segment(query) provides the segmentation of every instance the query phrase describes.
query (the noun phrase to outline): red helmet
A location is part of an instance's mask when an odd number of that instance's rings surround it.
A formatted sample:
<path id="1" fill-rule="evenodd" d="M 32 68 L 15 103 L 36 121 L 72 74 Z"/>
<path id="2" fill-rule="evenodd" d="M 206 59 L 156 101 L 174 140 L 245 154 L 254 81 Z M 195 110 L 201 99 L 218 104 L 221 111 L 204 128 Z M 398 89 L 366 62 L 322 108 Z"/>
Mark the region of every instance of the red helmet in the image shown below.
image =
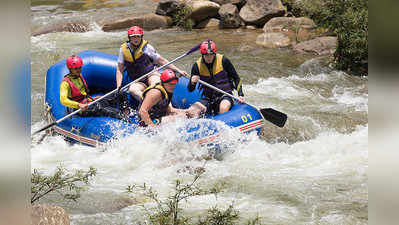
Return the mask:
<path id="1" fill-rule="evenodd" d="M 67 68 L 73 68 L 82 67 L 83 65 L 83 60 L 78 56 L 73 55 L 69 57 L 66 60 Z"/>
<path id="2" fill-rule="evenodd" d="M 128 34 L 129 38 L 131 36 L 135 36 L 139 35 L 142 36 L 143 34 L 143 29 L 141 27 L 137 26 L 133 26 L 128 29 Z"/>
<path id="3" fill-rule="evenodd" d="M 176 77 L 174 72 L 172 70 L 168 69 L 167 69 L 163 71 L 160 77 L 161 81 L 164 83 L 169 83 L 176 84 L 178 82 L 178 78 Z"/>
<path id="4" fill-rule="evenodd" d="M 213 41 L 209 40 L 202 42 L 202 44 L 200 46 L 200 50 L 202 54 L 216 54 L 217 50 L 216 45 Z"/>

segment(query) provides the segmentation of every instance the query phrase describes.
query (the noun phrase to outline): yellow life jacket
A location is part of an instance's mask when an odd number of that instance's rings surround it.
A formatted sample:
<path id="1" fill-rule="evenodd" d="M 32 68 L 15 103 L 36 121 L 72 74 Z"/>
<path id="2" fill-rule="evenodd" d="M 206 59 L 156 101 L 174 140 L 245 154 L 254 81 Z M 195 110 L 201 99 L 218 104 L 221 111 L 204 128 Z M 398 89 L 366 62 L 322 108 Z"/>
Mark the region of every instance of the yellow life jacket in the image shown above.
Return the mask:
<path id="1" fill-rule="evenodd" d="M 143 100 L 150 89 L 159 89 L 162 94 L 162 100 L 160 101 L 149 110 L 149 112 L 151 119 L 158 118 L 160 118 L 166 115 L 168 110 L 169 105 L 171 101 L 173 94 L 168 93 L 164 87 L 160 84 L 154 84 L 156 85 L 152 85 L 144 90 L 143 93 Z"/>
<path id="2" fill-rule="evenodd" d="M 209 71 L 207 65 L 203 61 L 201 56 L 196 63 L 198 67 L 200 79 L 205 82 L 215 86 L 220 89 L 229 93 L 233 90 L 233 86 L 227 73 L 223 67 L 223 55 L 219 54 L 216 54 L 215 59 L 212 66 L 212 71 Z M 202 95 L 208 98 L 214 98 L 217 96 L 221 95 L 220 93 L 215 91 L 212 89 L 202 85 L 200 87 L 203 91 Z"/>
<path id="3" fill-rule="evenodd" d="M 161 91 L 162 95 L 162 99 L 169 99 L 169 98 L 168 94 L 166 90 L 162 85 L 158 83 L 159 84 L 155 84 L 148 87 L 143 91 L 142 96 L 143 94 L 143 100 L 145 96 L 148 91 L 152 89 L 157 89 Z"/>
<path id="4" fill-rule="evenodd" d="M 222 63 L 223 55 L 219 54 L 216 54 L 216 58 L 214 64 L 213 62 L 213 66 L 212 70 L 214 76 L 215 75 L 223 71 L 223 67 Z M 205 76 L 209 77 L 211 76 L 210 72 L 205 64 L 203 63 L 202 58 L 201 56 L 196 62 L 201 76 Z"/>
<path id="5" fill-rule="evenodd" d="M 143 49 L 146 45 L 148 43 L 147 41 L 143 39 L 140 45 L 134 52 L 134 57 L 128 46 L 128 43 L 126 42 L 121 45 L 122 50 L 124 57 L 125 60 L 129 62 L 134 62 L 143 55 Z"/>

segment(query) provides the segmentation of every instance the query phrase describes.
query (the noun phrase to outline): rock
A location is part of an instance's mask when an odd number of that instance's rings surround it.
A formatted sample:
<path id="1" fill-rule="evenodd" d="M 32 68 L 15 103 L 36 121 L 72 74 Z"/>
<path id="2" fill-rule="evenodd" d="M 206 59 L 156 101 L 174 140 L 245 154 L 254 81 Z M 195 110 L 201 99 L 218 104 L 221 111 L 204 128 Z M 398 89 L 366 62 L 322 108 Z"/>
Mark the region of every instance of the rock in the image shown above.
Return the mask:
<path id="1" fill-rule="evenodd" d="M 161 0 L 157 6 L 156 11 L 155 13 L 159 15 L 172 17 L 172 15 L 176 13 L 180 7 L 184 6 L 185 4 L 185 3 L 179 0 Z"/>
<path id="2" fill-rule="evenodd" d="M 73 22 L 59 22 L 39 29 L 32 32 L 32 36 L 36 36 L 48 33 L 61 32 L 80 32 L 80 33 L 89 31 L 89 26 L 87 23 L 80 21 L 77 21 Z"/>
<path id="3" fill-rule="evenodd" d="M 197 29 L 214 29 L 219 28 L 220 25 L 220 21 L 218 19 L 212 18 L 211 19 L 207 19 L 201 22 L 194 27 Z"/>
<path id="4" fill-rule="evenodd" d="M 314 21 L 308 18 L 302 17 L 298 18 L 292 17 L 275 17 L 270 20 L 264 25 L 263 29 L 265 33 L 272 32 L 281 32 L 289 36 L 292 42 L 299 42 L 304 41 L 320 36 L 320 32 L 316 27 Z"/>
<path id="5" fill-rule="evenodd" d="M 244 27 L 247 29 L 252 30 L 258 29 L 255 27 L 257 26 L 249 25 L 248 25 Z"/>
<path id="6" fill-rule="evenodd" d="M 41 204 L 36 204 L 32 206 L 31 211 L 31 215 L 32 225 L 69 225 L 70 223 L 69 216 L 64 209 L 58 206 L 53 206 Z"/>
<path id="7" fill-rule="evenodd" d="M 320 37 L 310 40 L 302 42 L 293 46 L 293 50 L 300 53 L 310 53 L 318 55 L 325 55 L 332 54 L 335 52 L 337 44 L 337 39 L 338 38 L 329 36 L 327 37 Z"/>
<path id="8" fill-rule="evenodd" d="M 279 32 L 291 30 L 295 30 L 300 28 L 303 29 L 311 29 L 316 28 L 314 21 L 308 18 L 304 17 L 294 18 L 296 17 L 275 17 L 270 20 L 264 25 L 263 30 L 266 32 Z"/>
<path id="9" fill-rule="evenodd" d="M 240 17 L 239 16 L 239 12 L 237 6 L 236 6 L 232 4 L 225 4 L 221 6 L 218 12 L 220 16 L 221 20 L 221 28 L 236 28 L 240 27 L 243 23 Z"/>
<path id="10" fill-rule="evenodd" d="M 243 21 L 248 25 L 253 25 L 262 26 L 273 17 L 277 17 L 285 15 L 285 9 L 282 4 L 280 0 L 247 0 L 247 2 L 241 10 L 239 14 Z"/>
<path id="11" fill-rule="evenodd" d="M 270 33 L 264 33 L 258 36 L 256 42 L 256 44 L 260 45 L 267 48 L 273 48 L 288 47 L 291 43 L 291 41 L 289 37 L 283 33 L 272 32 Z"/>
<path id="12" fill-rule="evenodd" d="M 109 31 L 122 29 L 126 29 L 130 27 L 135 25 L 140 26 L 145 30 L 151 30 L 170 27 L 172 24 L 172 20 L 170 17 L 157 15 L 153 13 L 149 13 L 141 16 L 132 17 L 128 17 L 126 18 L 113 21 L 104 23 L 102 29 L 105 31 Z"/>
<path id="13" fill-rule="evenodd" d="M 232 4 L 237 6 L 239 10 L 244 6 L 247 1 L 248 0 L 209 0 L 216 3 L 222 6 L 222 5 L 227 4 Z"/>
<path id="14" fill-rule="evenodd" d="M 188 19 L 190 19 L 194 20 L 196 24 L 197 24 L 204 20 L 208 18 L 216 18 L 218 15 L 218 10 L 220 9 L 220 5 L 216 3 L 209 1 L 191 1 L 187 4 L 192 8 L 192 12 L 189 16 L 188 14 Z"/>

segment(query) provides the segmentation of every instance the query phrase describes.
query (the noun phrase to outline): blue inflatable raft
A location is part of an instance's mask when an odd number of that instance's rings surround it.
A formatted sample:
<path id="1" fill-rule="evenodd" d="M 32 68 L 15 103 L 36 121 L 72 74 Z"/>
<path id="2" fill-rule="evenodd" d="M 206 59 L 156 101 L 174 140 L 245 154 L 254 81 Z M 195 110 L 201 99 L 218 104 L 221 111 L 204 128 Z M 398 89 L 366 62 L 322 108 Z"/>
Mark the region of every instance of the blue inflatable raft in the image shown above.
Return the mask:
<path id="1" fill-rule="evenodd" d="M 109 117 L 85 117 L 74 116 L 64 120 L 51 129 L 57 133 L 66 137 L 66 139 L 73 142 L 77 142 L 92 146 L 99 146 L 113 139 L 130 135 L 135 133 L 137 129 L 144 129 L 137 125 L 139 121 L 136 115 L 131 118 L 132 122 L 129 123 Z M 242 132 L 259 131 L 265 122 L 257 109 L 245 104 L 235 104 L 229 112 L 220 115 L 212 116 L 205 119 L 188 119 L 186 123 L 179 129 L 180 139 L 189 142 L 194 142 L 202 144 L 211 142 L 218 136 L 221 129 L 221 125 L 220 121 L 231 127 L 236 128 Z M 82 69 L 82 73 L 92 94 L 90 95 L 102 95 L 111 91 L 116 88 L 115 76 L 117 64 L 117 56 L 95 51 L 89 50 L 77 54 L 83 59 L 84 65 Z M 47 72 L 46 79 L 46 92 L 45 101 L 49 117 L 52 122 L 64 117 L 68 114 L 67 108 L 60 103 L 60 84 L 64 76 L 69 72 L 66 66 L 66 61 L 63 60 L 51 66 Z M 175 89 L 172 101 L 173 106 L 177 108 L 187 108 L 200 98 L 200 91 L 196 90 L 192 92 L 188 92 L 187 88 L 188 78 L 181 77 Z M 127 85 L 126 78 L 126 71 L 123 85 Z M 133 105 L 138 103 L 131 101 Z"/>

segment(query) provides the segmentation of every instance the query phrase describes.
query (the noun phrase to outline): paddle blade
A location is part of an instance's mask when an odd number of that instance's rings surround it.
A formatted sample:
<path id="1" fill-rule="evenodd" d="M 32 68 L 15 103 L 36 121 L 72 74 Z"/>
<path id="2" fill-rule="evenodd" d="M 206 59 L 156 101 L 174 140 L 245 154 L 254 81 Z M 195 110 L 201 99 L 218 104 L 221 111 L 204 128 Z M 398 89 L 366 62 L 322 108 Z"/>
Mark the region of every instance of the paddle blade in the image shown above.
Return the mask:
<path id="1" fill-rule="evenodd" d="M 49 128 L 57 124 L 58 123 L 54 122 L 50 124 L 49 124 L 42 128 L 36 131 L 32 134 L 32 136 L 36 134 Z"/>
<path id="2" fill-rule="evenodd" d="M 264 118 L 277 126 L 282 127 L 285 125 L 287 119 L 287 115 L 283 113 L 278 111 L 271 108 L 262 108 L 264 109 L 260 109 L 260 111 Z"/>

